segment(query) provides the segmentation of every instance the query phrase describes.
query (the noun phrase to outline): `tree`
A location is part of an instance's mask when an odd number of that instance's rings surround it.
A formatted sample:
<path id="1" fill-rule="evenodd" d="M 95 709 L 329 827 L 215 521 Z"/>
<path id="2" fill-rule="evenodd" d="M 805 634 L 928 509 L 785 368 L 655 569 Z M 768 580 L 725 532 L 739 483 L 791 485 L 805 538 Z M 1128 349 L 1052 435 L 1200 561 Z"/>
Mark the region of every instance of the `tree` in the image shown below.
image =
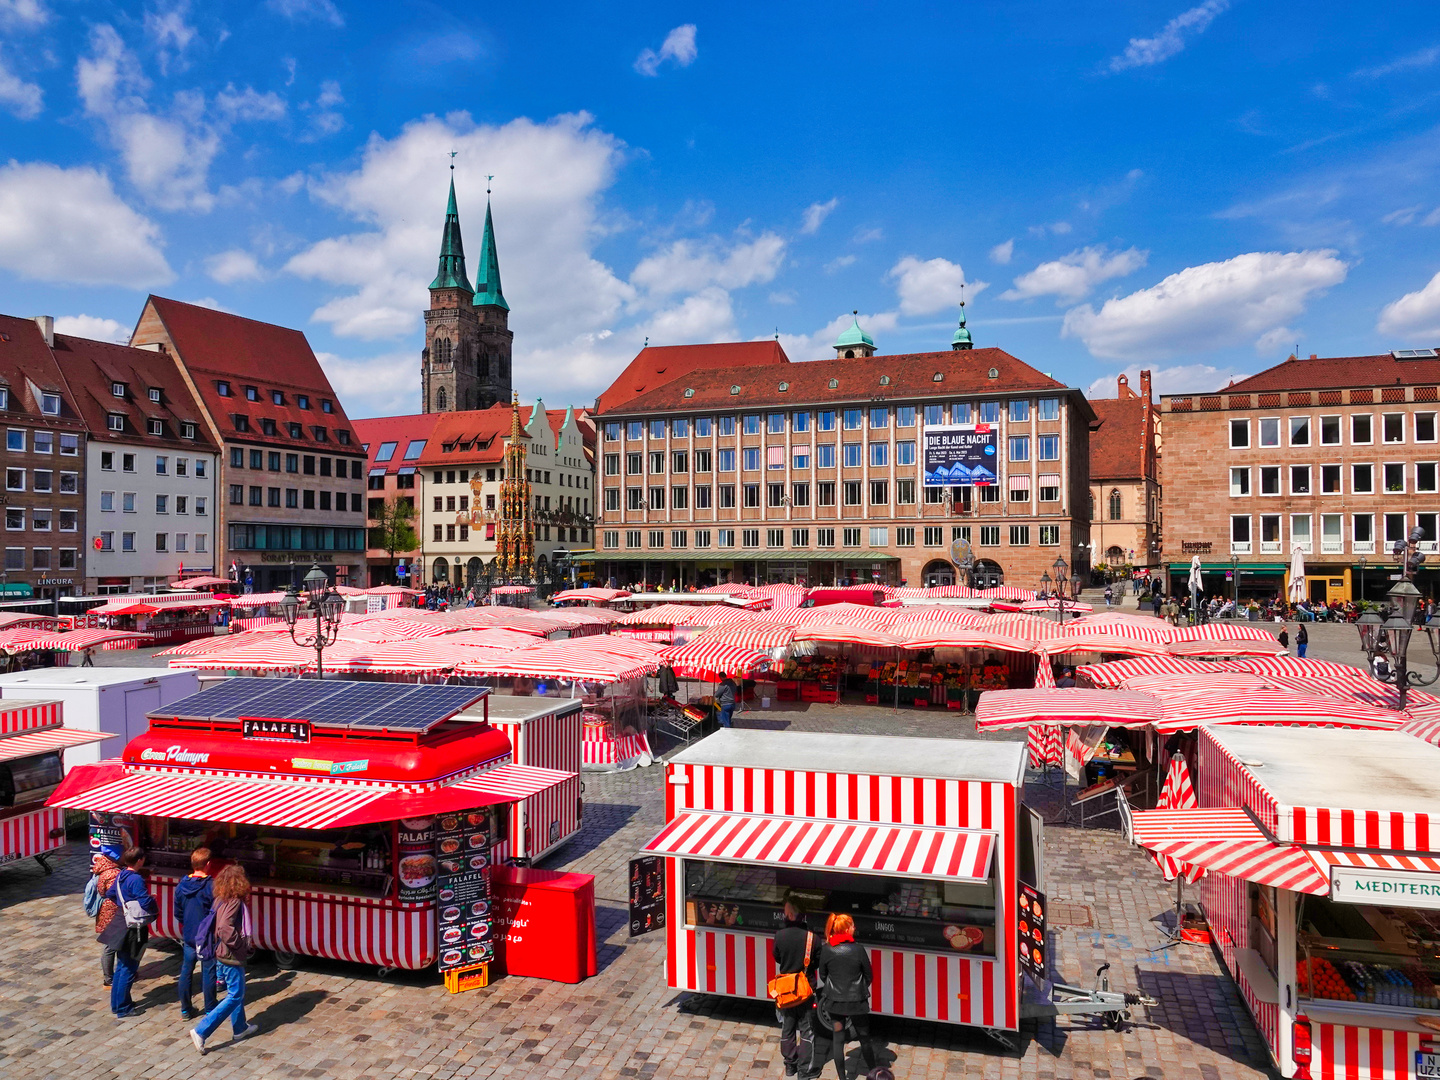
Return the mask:
<path id="1" fill-rule="evenodd" d="M 419 538 L 414 527 L 414 502 L 406 496 L 385 502 L 378 520 L 378 525 L 374 528 L 376 545 L 386 551 L 392 566 L 392 579 L 397 564 L 396 553 L 411 552 L 419 548 Z"/>

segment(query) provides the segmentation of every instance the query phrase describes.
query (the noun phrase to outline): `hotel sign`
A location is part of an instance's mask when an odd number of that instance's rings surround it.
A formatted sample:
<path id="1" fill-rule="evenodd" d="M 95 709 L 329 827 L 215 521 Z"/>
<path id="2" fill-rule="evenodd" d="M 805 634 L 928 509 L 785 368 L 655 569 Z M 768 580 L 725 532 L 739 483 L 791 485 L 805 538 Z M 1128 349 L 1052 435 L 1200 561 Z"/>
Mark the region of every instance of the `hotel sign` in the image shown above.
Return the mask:
<path id="1" fill-rule="evenodd" d="M 1398 907 L 1440 909 L 1440 874 L 1339 866 L 1333 866 L 1331 870 L 1331 898 L 1336 901 L 1351 903 L 1388 905 Z"/>

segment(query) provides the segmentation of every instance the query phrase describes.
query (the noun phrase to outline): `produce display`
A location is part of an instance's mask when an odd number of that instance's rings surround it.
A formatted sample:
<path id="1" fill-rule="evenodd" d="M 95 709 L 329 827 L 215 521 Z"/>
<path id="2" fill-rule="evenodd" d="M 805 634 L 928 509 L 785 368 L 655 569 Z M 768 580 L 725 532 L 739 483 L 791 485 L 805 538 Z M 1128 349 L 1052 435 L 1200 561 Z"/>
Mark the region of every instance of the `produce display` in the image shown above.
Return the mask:
<path id="1" fill-rule="evenodd" d="M 1331 962 L 1319 956 L 1297 962 L 1297 982 L 1300 992 L 1312 997 L 1330 1000 L 1353 1001 L 1357 999 L 1354 991 Z"/>
<path id="2" fill-rule="evenodd" d="M 933 704 L 964 708 L 967 693 L 976 694 L 985 690 L 1009 688 L 1011 673 L 1008 665 L 997 663 L 975 664 L 945 663 L 925 663 L 902 661 L 874 661 L 870 664 L 866 685 L 867 699 L 878 704 L 898 699 L 899 704 L 922 706 Z"/>

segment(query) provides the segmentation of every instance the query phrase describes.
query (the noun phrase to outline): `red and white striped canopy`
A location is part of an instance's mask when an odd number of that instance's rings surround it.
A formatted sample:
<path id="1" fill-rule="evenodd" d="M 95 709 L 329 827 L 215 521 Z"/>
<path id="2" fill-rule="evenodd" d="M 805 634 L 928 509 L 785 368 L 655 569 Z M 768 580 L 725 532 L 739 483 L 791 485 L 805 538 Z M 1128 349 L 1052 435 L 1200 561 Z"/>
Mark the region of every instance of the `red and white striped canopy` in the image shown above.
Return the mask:
<path id="1" fill-rule="evenodd" d="M 9 652 L 13 653 L 33 650 L 39 647 L 34 643 L 41 638 L 52 636 L 49 631 L 42 631 L 37 629 L 16 627 L 8 630 L 0 630 L 0 652 Z"/>
<path id="2" fill-rule="evenodd" d="M 1411 718 L 1403 714 L 1321 696 L 1267 688 L 1240 690 L 1203 690 L 1169 694 L 1160 699 L 1162 718 L 1156 726 L 1162 734 L 1211 724 L 1274 725 L 1287 726 L 1324 726 L 1378 730 L 1397 730 Z"/>
<path id="3" fill-rule="evenodd" d="M 749 592 L 751 587 L 740 583 L 724 583 L 701 588 L 698 592 L 708 594 L 741 595 Z"/>
<path id="4" fill-rule="evenodd" d="M 988 881 L 996 840 L 995 833 L 965 830 L 692 811 L 680 813 L 644 848 L 645 852 L 727 862 L 800 867 L 910 877 L 921 876 L 976 883 Z"/>
<path id="5" fill-rule="evenodd" d="M 563 590 L 551 596 L 552 603 L 582 601 L 596 603 L 605 603 L 631 596 L 629 590 L 592 587 Z"/>
<path id="6" fill-rule="evenodd" d="M 907 646 L 903 640 L 879 629 L 850 622 L 816 623 L 797 626 L 794 636 L 795 641 L 815 641 L 881 648 Z"/>
<path id="7" fill-rule="evenodd" d="M 1078 725 L 1102 724 L 1113 727 L 1144 727 L 1157 722 L 1161 715 L 1160 705 L 1150 695 L 1122 690 L 1104 690 L 1060 687 L 1052 689 L 995 690 L 982 693 L 976 705 L 976 729 L 1025 727 L 1031 724 Z"/>
<path id="8" fill-rule="evenodd" d="M 1170 646 L 1136 637 L 1129 637 L 1107 633 L 1065 634 L 1045 637 L 1040 642 L 1041 649 L 1051 655 L 1082 653 L 1095 653 L 1128 656 L 1165 655 L 1169 653 Z"/>
<path id="9" fill-rule="evenodd" d="M 1306 850 L 1291 845 L 1271 843 L 1242 808 L 1196 809 L 1182 810 L 1158 810 L 1138 812 L 1133 815 L 1133 842 L 1161 855 L 1198 868 L 1294 891 L 1318 894 L 1329 893 L 1329 875 L 1322 873 Z"/>
<path id="10" fill-rule="evenodd" d="M 1325 696 L 1391 710 L 1400 710 L 1399 690 L 1391 685 L 1382 683 L 1357 669 L 1351 669 L 1351 674 L 1342 676 L 1308 676 L 1274 675 L 1256 676 L 1274 687 Z M 1415 699 L 1417 692 L 1411 689 L 1407 710 L 1413 716 L 1418 705 Z"/>
<path id="11" fill-rule="evenodd" d="M 743 609 L 723 604 L 698 604 L 666 603 L 654 607 L 633 612 L 618 619 L 617 626 L 645 626 L 668 627 L 680 626 L 705 627 L 754 618 L 754 614 Z"/>
<path id="12" fill-rule="evenodd" d="M 1173 643 L 1200 640 L 1231 640 L 1276 641 L 1275 635 L 1260 625 L 1251 625 L 1247 623 L 1234 623 L 1217 621 L 1200 625 L 1170 628 L 1170 639 Z"/>
<path id="13" fill-rule="evenodd" d="M 1285 652 L 1285 648 L 1277 640 L 1266 635 L 1262 638 L 1191 638 L 1172 642 L 1167 648 L 1172 655 L 1184 657 L 1219 656 L 1259 656 L 1274 655 Z"/>
<path id="14" fill-rule="evenodd" d="M 1192 692 L 1239 692 L 1266 687 L 1268 683 L 1265 678 L 1246 672 L 1213 672 L 1202 674 L 1137 676 L 1124 681 L 1123 689 L 1149 694 L 1160 700 L 1172 694 Z"/>
<path id="15" fill-rule="evenodd" d="M 30 648 L 49 650 L 80 651 L 113 642 L 147 640 L 148 636 L 142 633 L 95 628 L 89 629 L 83 628 L 59 634 L 46 634 L 33 641 Z"/>
<path id="16" fill-rule="evenodd" d="M 772 610 L 798 609 L 807 591 L 805 587 L 786 582 L 752 588 L 739 596 L 746 599 L 768 599 L 772 601 Z"/>
<path id="17" fill-rule="evenodd" d="M 198 656 L 223 652 L 236 647 L 245 636 L 241 635 L 218 636 L 199 638 L 160 651 L 154 655 L 165 657 Z"/>
<path id="18" fill-rule="evenodd" d="M 1312 692 L 1348 698 L 1389 708 L 1398 708 L 1398 694 L 1394 687 L 1376 680 L 1364 670 L 1337 662 L 1284 655 L 1239 658 L 1224 662 L 1232 669 L 1248 671 L 1264 676 L 1276 685 L 1290 686 Z M 1412 688 L 1407 695 L 1408 711 L 1415 716 L 1419 709 L 1440 708 L 1440 697 Z"/>
<path id="19" fill-rule="evenodd" d="M 1328 875 L 1331 867 L 1355 868 L 1432 873 L 1440 873 L 1440 857 L 1409 854 L 1390 854 L 1327 850 L 1311 850 L 1310 854 L 1322 871 Z"/>
<path id="20" fill-rule="evenodd" d="M 456 667 L 457 673 L 589 681 L 607 683 L 642 678 L 658 670 L 660 647 L 611 635 L 599 635 L 540 644 L 497 657 L 464 662 Z"/>
<path id="21" fill-rule="evenodd" d="M 1411 710 L 1413 718 L 1401 727 L 1402 730 L 1433 745 L 1440 746 L 1440 708 L 1428 707 L 1423 709 L 1415 709 Z"/>
<path id="22" fill-rule="evenodd" d="M 1104 613 L 1085 617 L 1056 628 L 1061 636 L 1070 635 L 1083 636 L 1093 634 L 1104 634 L 1116 637 L 1136 639 L 1161 644 L 1169 643 L 1171 628 L 1157 619 L 1127 616 L 1122 618 Z"/>
<path id="23" fill-rule="evenodd" d="M 510 764 L 500 766 L 447 786 L 444 790 L 474 792 L 481 795 L 495 797 L 508 801 L 525 799 L 554 787 L 574 777 L 574 773 L 533 766 Z"/>
<path id="24" fill-rule="evenodd" d="M 315 649 L 298 647 L 287 635 L 256 634 L 256 640 L 243 640 L 251 636 L 247 634 L 231 639 L 237 643 L 235 648 L 198 655 L 183 656 L 170 660 L 171 667 L 211 670 L 239 669 L 246 670 L 298 671 L 313 670 L 316 662 Z M 324 654 L 327 664 L 348 658 L 374 644 L 340 640 L 325 649 Z"/>
<path id="25" fill-rule="evenodd" d="M 9 761 L 64 749 L 68 747 L 92 743 L 118 737 L 112 734 L 57 727 L 10 735 L 0 738 L 0 761 Z"/>
<path id="26" fill-rule="evenodd" d="M 990 630 L 969 628 L 951 623 L 929 621 L 925 622 L 897 621 L 888 633 L 901 640 L 905 649 L 918 650 L 937 648 L 966 648 L 1025 653 L 1035 653 L 1036 647 L 1032 641 L 1005 635 Z"/>
<path id="27" fill-rule="evenodd" d="M 788 647 L 794 639 L 794 628 L 786 623 L 756 620 L 749 622 L 726 624 L 708 630 L 691 641 L 697 641 L 702 637 L 707 640 L 721 642 L 763 652 L 769 650 Z"/>
<path id="28" fill-rule="evenodd" d="M 771 659 L 768 654 L 703 635 L 685 644 L 666 649 L 660 654 L 663 661 L 673 668 L 677 675 L 684 678 L 707 679 L 727 675 L 750 675 L 769 666 Z"/>
<path id="29" fill-rule="evenodd" d="M 1133 658 L 1081 666 L 1076 669 L 1077 678 L 1089 682 L 1091 686 L 1104 689 L 1114 689 L 1125 685 L 1130 678 L 1142 675 L 1167 675 L 1215 673 L 1230 670 L 1222 664 L 1186 659 L 1166 655 Z"/>
<path id="30" fill-rule="evenodd" d="M 1059 630 L 1059 624 L 1052 620 L 1029 614 L 1013 613 L 1012 614 L 976 616 L 974 624 L 976 628 L 988 630 L 1011 637 L 1016 637 L 1035 642 L 1054 636 Z"/>
<path id="31" fill-rule="evenodd" d="M 1054 599 L 1048 600 L 1033 600 L 1021 602 L 1019 606 L 1019 611 L 1026 612 L 1062 611 L 1083 614 L 1093 612 L 1093 605 L 1068 599 L 1062 603 Z"/>
<path id="32" fill-rule="evenodd" d="M 530 586 L 518 585 L 503 585 L 492 588 L 491 592 L 497 595 L 520 595 L 533 593 L 534 589 Z"/>
<path id="33" fill-rule="evenodd" d="M 1183 754 L 1177 752 L 1172 757 L 1162 791 L 1155 807 L 1162 810 L 1188 810 L 1198 808 L 1198 800 L 1195 794 L 1187 762 Z M 1157 853 L 1151 853 L 1166 880 L 1171 881 L 1183 876 L 1186 882 L 1193 884 L 1204 876 L 1205 870 L 1197 865 L 1179 862 L 1171 856 Z"/>

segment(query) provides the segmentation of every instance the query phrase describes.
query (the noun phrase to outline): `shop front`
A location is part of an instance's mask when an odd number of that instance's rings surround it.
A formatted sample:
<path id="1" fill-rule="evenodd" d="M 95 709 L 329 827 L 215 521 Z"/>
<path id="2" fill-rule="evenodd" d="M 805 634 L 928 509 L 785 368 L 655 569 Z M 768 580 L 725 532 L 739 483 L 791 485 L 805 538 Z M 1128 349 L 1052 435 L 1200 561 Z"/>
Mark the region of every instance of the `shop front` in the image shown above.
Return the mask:
<path id="1" fill-rule="evenodd" d="M 813 587 L 864 584 L 899 585 L 900 559 L 883 551 L 853 550 L 834 551 L 767 549 L 748 550 L 686 551 L 599 551 L 574 554 L 576 566 L 593 567 L 598 581 L 607 584 L 613 579 L 619 587 L 663 585 L 683 589 L 730 583 L 774 584 L 787 583 Z"/>

